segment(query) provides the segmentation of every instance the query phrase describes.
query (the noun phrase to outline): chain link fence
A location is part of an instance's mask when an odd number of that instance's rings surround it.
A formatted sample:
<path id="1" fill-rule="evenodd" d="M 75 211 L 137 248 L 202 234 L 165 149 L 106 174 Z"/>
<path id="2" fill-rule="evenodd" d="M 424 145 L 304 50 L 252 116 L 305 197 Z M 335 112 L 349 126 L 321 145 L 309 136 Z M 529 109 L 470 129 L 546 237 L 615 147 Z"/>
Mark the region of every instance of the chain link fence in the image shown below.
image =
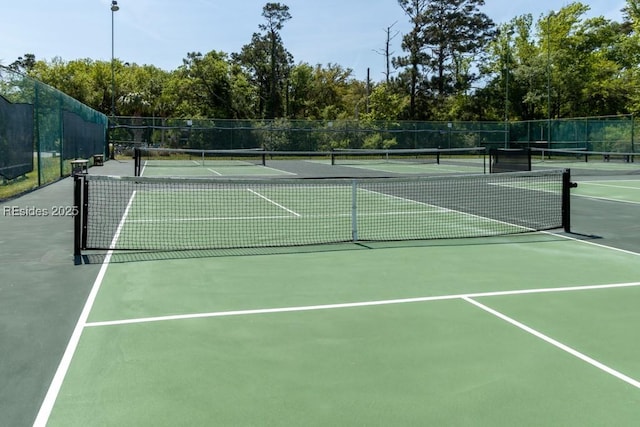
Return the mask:
<path id="1" fill-rule="evenodd" d="M 635 122 L 632 115 L 620 116 L 510 122 L 372 122 L 349 120 L 316 121 L 277 119 L 273 120 L 233 120 L 118 117 L 110 131 L 111 139 L 121 152 L 127 152 L 136 146 L 203 149 L 242 149 L 263 148 L 268 150 L 303 151 L 327 151 L 332 149 L 427 148 L 468 148 L 472 147 L 507 148 L 533 147 L 601 151 L 635 152 L 634 135 Z"/>
<path id="2" fill-rule="evenodd" d="M 54 181 L 71 174 L 71 159 L 87 159 L 91 164 L 94 155 L 107 153 L 106 138 L 108 122 L 107 117 L 54 88 L 18 72 L 5 67 L 0 66 L 0 200 L 8 198 Z"/>

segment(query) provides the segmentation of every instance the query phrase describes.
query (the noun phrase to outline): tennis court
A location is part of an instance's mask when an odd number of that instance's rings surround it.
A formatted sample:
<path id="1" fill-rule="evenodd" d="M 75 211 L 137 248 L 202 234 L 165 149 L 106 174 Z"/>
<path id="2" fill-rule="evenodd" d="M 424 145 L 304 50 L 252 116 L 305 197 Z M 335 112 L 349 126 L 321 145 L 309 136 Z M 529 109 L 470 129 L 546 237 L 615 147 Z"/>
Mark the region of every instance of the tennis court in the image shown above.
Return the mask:
<path id="1" fill-rule="evenodd" d="M 186 161 L 182 162 L 146 162 L 143 166 L 141 173 L 145 176 L 192 176 L 196 177 L 201 176 L 207 177 L 226 176 L 267 176 L 290 175 L 290 173 L 270 167 L 258 165 L 252 163 L 240 161 L 229 161 L 225 162 L 213 161 Z"/>
<path id="2" fill-rule="evenodd" d="M 637 157 L 634 153 L 598 152 L 579 150 L 551 149 L 544 149 L 532 148 L 532 165 L 534 169 L 570 168 L 574 175 L 601 176 L 635 175 L 640 173 L 640 164 Z"/>
<path id="3" fill-rule="evenodd" d="M 321 173 L 327 173 L 325 166 L 331 165 L 334 175 L 346 175 L 360 171 L 387 176 L 402 175 L 441 175 L 484 174 L 490 171 L 492 159 L 488 150 L 483 147 L 447 149 L 347 149 L 328 152 L 292 152 L 237 149 L 233 150 L 209 150 L 146 148 L 137 151 L 135 175 L 143 176 L 228 177 L 283 177 L 304 174 L 305 166 L 295 170 L 295 166 L 306 163 L 306 168 L 320 168 Z M 558 149 L 544 149 L 532 148 L 530 169 L 536 170 L 571 169 L 574 176 L 612 176 L 640 174 L 640 164 L 633 153 L 594 152 Z M 289 171 L 293 164 L 295 172 Z"/>
<path id="4" fill-rule="evenodd" d="M 640 344 L 634 327 L 640 319 L 635 302 L 640 295 L 639 248 L 622 248 L 595 220 L 607 211 L 611 217 L 637 209 L 639 181 L 631 179 L 583 180 L 571 192 L 573 233 L 564 233 L 559 178 L 514 181 L 512 174 L 454 179 L 431 177 L 420 191 L 411 178 L 360 179 L 355 171 L 354 178 L 292 185 L 290 176 L 274 179 L 218 179 L 215 185 L 186 177 L 167 192 L 164 178 L 145 177 L 89 178 L 89 204 L 100 206 L 103 193 L 110 202 L 95 218 L 89 215 L 87 246 L 105 249 L 83 251 L 80 270 L 100 266 L 83 309 L 39 411 L 35 425 L 555 425 L 632 425 L 640 415 Z M 408 240 L 400 231 L 434 230 L 441 234 Z M 620 234 L 638 234 L 638 225 L 606 223 Z M 223 244 L 210 248 L 209 235 L 224 236 Z M 352 242 L 354 216 L 363 239 Z M 281 168 L 292 175 L 312 162 L 302 165 Z M 498 219 L 495 205 L 512 213 Z M 201 225 L 212 222 L 222 224 L 208 230 Z"/>
<path id="5" fill-rule="evenodd" d="M 557 237 L 541 236 L 464 244 L 332 249 L 320 252 L 110 263 L 101 282 L 94 289 L 95 300 L 79 325 L 79 341 L 54 404 L 48 425 L 92 425 L 97 419 L 109 425 L 194 425 L 211 423 L 225 425 L 386 425 L 393 424 L 574 425 L 631 424 L 638 416 L 639 346 L 634 325 L 639 320 L 634 301 L 640 296 L 640 267 L 636 256 Z"/>
<path id="6" fill-rule="evenodd" d="M 250 149 L 221 150 L 147 148 L 136 149 L 136 160 L 135 175 L 139 176 L 244 177 L 269 177 L 299 175 L 288 171 L 292 167 L 301 166 L 295 171 L 305 173 L 304 169 L 319 168 L 325 174 L 333 169 L 332 175 L 356 173 L 360 170 L 378 174 L 395 175 L 479 174 L 487 172 L 489 167 L 485 147 L 449 149 L 363 149 L 359 150 L 347 149 L 327 152 L 315 151 L 311 152 L 269 151 Z M 327 164 L 334 167 L 326 169 Z M 344 172 L 345 166 L 349 172 Z"/>
<path id="7" fill-rule="evenodd" d="M 590 197 L 596 199 L 623 202 L 633 204 L 640 204 L 640 180 L 618 179 L 611 179 L 609 180 L 601 180 L 597 181 L 591 180 L 587 180 L 583 181 L 576 192 L 577 195 L 583 197 Z"/>

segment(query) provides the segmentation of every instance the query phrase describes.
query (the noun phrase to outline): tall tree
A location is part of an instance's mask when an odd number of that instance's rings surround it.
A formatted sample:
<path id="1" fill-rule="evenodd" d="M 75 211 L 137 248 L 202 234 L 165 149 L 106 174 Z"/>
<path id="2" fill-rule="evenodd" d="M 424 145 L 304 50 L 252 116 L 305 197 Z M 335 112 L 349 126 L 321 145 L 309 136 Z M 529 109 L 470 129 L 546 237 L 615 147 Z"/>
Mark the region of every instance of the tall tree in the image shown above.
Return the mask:
<path id="1" fill-rule="evenodd" d="M 391 71 L 392 57 L 395 52 L 391 52 L 391 43 L 393 39 L 398 36 L 399 32 L 394 30 L 392 34 L 392 29 L 397 22 L 393 22 L 395 23 L 386 28 L 385 33 L 386 35 L 384 48 L 376 50 L 377 53 L 381 55 L 385 58 L 385 70 L 383 74 L 385 75 L 385 82 L 388 84 L 390 81 L 392 72 Z"/>
<path id="2" fill-rule="evenodd" d="M 204 55 L 198 52 L 191 52 L 183 61 L 183 65 L 179 68 L 178 73 L 181 78 L 181 84 L 175 94 L 180 103 L 181 115 L 192 115 L 216 118 L 231 118 L 236 116 L 233 107 L 230 77 L 230 65 L 227 55 L 221 52 L 212 51 Z"/>
<path id="3" fill-rule="evenodd" d="M 629 111 L 636 114 L 640 113 L 640 71 L 637 64 L 640 64 L 640 0 L 627 0 L 623 11 L 623 20 L 621 27 L 625 34 L 620 43 L 615 45 L 615 47 L 619 53 L 618 63 L 621 63 L 623 67 L 622 79 L 626 80 L 626 85 L 629 89 L 630 100 L 628 105 Z"/>
<path id="4" fill-rule="evenodd" d="M 36 63 L 36 59 L 34 54 L 27 53 L 22 57 L 20 57 L 15 61 L 9 65 L 9 68 L 14 70 L 28 73 L 35 67 Z"/>
<path id="5" fill-rule="evenodd" d="M 284 115 L 284 103 L 282 99 L 282 95 L 283 91 L 286 87 L 286 82 L 290 69 L 290 61 L 287 61 L 287 53 L 283 46 L 282 40 L 279 32 L 283 27 L 285 22 L 291 19 L 288 6 L 277 3 L 267 3 L 263 9 L 262 16 L 266 19 L 266 23 L 259 26 L 261 30 L 266 32 L 266 37 L 269 45 L 270 59 L 270 77 L 268 83 L 269 96 L 267 106 L 267 117 L 272 118 Z"/>
<path id="6" fill-rule="evenodd" d="M 623 61 L 612 47 L 619 43 L 622 32 L 619 24 L 615 24 L 601 17 L 583 19 L 590 7 L 578 2 L 568 5 L 540 20 L 538 25 L 541 44 L 544 48 L 542 54 L 547 56 L 549 65 L 550 95 L 550 110 L 546 113 L 551 117 L 559 118 L 580 115 L 603 115 L 609 112 L 620 113 L 629 88 L 620 87 Z"/>
<path id="7" fill-rule="evenodd" d="M 493 36 L 493 22 L 483 13 L 479 12 L 479 7 L 484 5 L 484 0 L 397 0 L 400 6 L 409 18 L 412 25 L 411 31 L 403 37 L 402 49 L 406 52 L 406 56 L 395 58 L 394 66 L 406 69 L 404 75 L 400 74 L 400 80 L 408 79 L 410 100 L 409 115 L 412 119 L 425 118 L 428 109 L 432 109 L 442 115 L 444 103 L 448 96 L 466 92 L 477 77 L 473 72 L 473 65 L 478 55 Z M 418 110 L 420 99 L 424 100 L 419 115 Z M 432 101 L 426 101 L 431 94 Z M 437 102 L 434 109 L 433 100 Z"/>
<path id="8" fill-rule="evenodd" d="M 423 33 L 424 43 L 431 52 L 429 66 L 433 74 L 432 81 L 432 86 L 435 90 L 438 98 L 442 100 L 448 95 L 466 91 L 476 77 L 472 73 L 470 64 L 494 35 L 494 22 L 485 14 L 479 11 L 479 7 L 484 5 L 484 0 L 430 0 L 424 12 Z"/>
<path id="9" fill-rule="evenodd" d="M 257 115 L 261 117 L 270 118 L 281 117 L 286 114 L 285 107 L 287 84 L 293 60 L 292 56 L 284 47 L 280 34 L 285 22 L 291 19 L 288 6 L 277 3 L 267 3 L 263 8 L 262 16 L 266 19 L 266 23 L 259 25 L 259 29 L 265 33 L 254 33 L 250 44 L 243 46 L 239 54 L 232 54 L 232 58 L 250 74 L 253 83 L 258 88 L 259 100 Z"/>
<path id="10" fill-rule="evenodd" d="M 404 76 L 401 75 L 400 81 L 405 80 L 405 75 L 408 75 L 408 90 L 410 98 L 409 111 L 409 115 L 411 119 L 417 119 L 416 108 L 416 103 L 419 81 L 422 77 L 422 68 L 426 63 L 428 58 L 423 49 L 425 45 L 423 34 L 423 26 L 427 6 L 430 0 L 398 0 L 398 4 L 409 18 L 412 28 L 410 32 L 403 37 L 401 46 L 406 55 L 394 58 L 393 63 L 396 68 L 407 68 Z"/>
<path id="11" fill-rule="evenodd" d="M 502 119 L 506 113 L 509 119 L 519 118 L 529 120 L 543 117 L 542 107 L 547 91 L 547 59 L 541 55 L 540 46 L 532 34 L 533 22 L 533 16 L 529 14 L 514 18 L 510 22 L 499 27 L 495 38 L 487 47 L 487 60 L 482 63 L 479 68 L 487 81 L 485 88 L 476 94 L 489 100 L 485 105 L 485 113 L 484 118 L 494 120 Z"/>

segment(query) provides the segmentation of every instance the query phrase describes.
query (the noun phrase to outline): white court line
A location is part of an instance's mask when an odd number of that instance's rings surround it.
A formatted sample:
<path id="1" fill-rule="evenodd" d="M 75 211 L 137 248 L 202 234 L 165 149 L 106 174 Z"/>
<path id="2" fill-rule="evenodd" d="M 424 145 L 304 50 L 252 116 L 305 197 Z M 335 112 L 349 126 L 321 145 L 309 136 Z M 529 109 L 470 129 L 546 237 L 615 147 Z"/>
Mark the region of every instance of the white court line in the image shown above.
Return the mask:
<path id="1" fill-rule="evenodd" d="M 207 170 L 219 176 L 222 176 L 222 173 L 217 172 L 217 171 L 210 168 L 207 168 Z"/>
<path id="2" fill-rule="evenodd" d="M 446 300 L 461 299 L 525 331 L 591 365 L 635 387 L 640 389 L 640 382 L 562 343 L 472 299 L 473 298 L 507 295 L 517 295 L 541 293 L 563 292 L 632 287 L 640 286 L 640 282 L 574 287 L 536 289 L 513 291 L 504 291 L 480 293 L 463 295 L 454 295 L 366 302 L 281 308 L 231 311 L 223 312 L 201 313 L 189 315 L 180 315 L 100 322 L 86 323 L 86 327 L 110 326 L 176 320 L 260 314 L 296 312 L 384 305 Z"/>
<path id="3" fill-rule="evenodd" d="M 427 203 L 388 194 L 383 193 L 376 191 L 361 188 L 359 189 L 373 194 L 378 194 L 389 198 L 396 199 L 421 205 L 426 206 L 438 208 L 440 210 L 437 212 L 449 212 L 456 213 L 463 216 L 468 217 L 475 218 L 490 222 L 509 226 L 528 231 L 536 231 L 535 229 L 528 227 L 518 225 L 507 222 L 486 217 L 457 210 L 438 206 Z"/>
<path id="4" fill-rule="evenodd" d="M 532 289 L 462 294 L 448 295 L 372 301 L 305 306 L 283 307 L 277 308 L 242 310 L 201 313 L 128 319 L 87 323 L 85 327 L 112 326 L 155 322 L 207 318 L 262 314 L 296 312 L 363 307 L 390 305 L 472 298 L 521 295 L 597 290 L 636 287 L 640 287 L 640 282 L 625 283 L 551 288 Z"/>
<path id="5" fill-rule="evenodd" d="M 390 164 L 399 166 L 406 169 L 414 168 L 423 170 L 425 169 L 429 169 L 440 172 L 462 173 L 471 170 L 477 171 L 482 165 L 480 164 L 461 165 L 453 168 L 451 165 L 444 166 L 433 163 L 427 163 L 423 164 L 409 165 L 401 164 Z M 363 165 L 337 165 L 339 166 L 372 170 L 372 171 L 387 172 L 395 172 L 389 169 L 399 169 L 397 168 L 391 168 L 375 167 Z"/>
<path id="6" fill-rule="evenodd" d="M 270 216 L 256 216 L 252 217 L 248 216 L 244 217 L 205 217 L 183 218 L 140 219 L 136 220 L 128 220 L 127 223 L 167 223 L 182 222 L 235 221 L 265 220 L 284 219 L 291 219 L 292 215 L 274 215 Z M 359 213 L 359 217 L 374 217 L 397 216 L 419 215 L 428 214 L 441 214 L 446 212 L 437 209 L 435 210 L 405 211 L 370 213 Z M 343 213 L 345 214 L 325 215 L 306 215 L 305 218 L 333 218 L 352 217 L 351 213 Z M 299 217 L 302 215 L 296 215 Z"/>
<path id="7" fill-rule="evenodd" d="M 512 189 L 521 190 L 534 191 L 542 193 L 547 193 L 561 195 L 562 191 L 561 185 L 557 190 L 549 189 L 542 189 L 534 187 L 529 187 L 521 185 L 516 185 L 509 183 L 490 182 L 488 185 L 505 188 Z"/>
<path id="8" fill-rule="evenodd" d="M 382 212 L 369 213 L 367 212 L 363 213 L 358 211 L 358 217 L 374 217 L 397 216 L 412 215 L 435 214 L 446 214 L 450 212 L 440 207 L 435 206 L 425 205 L 425 208 L 432 208 L 430 209 L 411 211 L 404 211 Z M 351 216 L 351 214 L 341 214 L 340 216 Z"/>
<path id="9" fill-rule="evenodd" d="M 462 298 L 469 303 L 495 316 L 552 345 L 591 365 L 637 388 L 640 388 L 640 382 L 584 354 L 524 324 L 474 300 L 468 297 Z"/>
<path id="10" fill-rule="evenodd" d="M 621 203 L 638 204 L 640 204 L 640 202 L 623 199 L 618 199 L 607 197 L 595 196 L 576 194 L 572 194 L 572 196 L 573 196 L 590 199 L 609 201 Z"/>
<path id="11" fill-rule="evenodd" d="M 390 194 L 383 193 L 379 191 L 370 190 L 365 188 L 357 188 L 361 191 L 386 198 L 403 201 L 411 204 L 415 204 L 428 207 L 437 209 L 437 211 L 442 212 L 451 212 L 450 209 L 427 203 Z"/>
<path id="12" fill-rule="evenodd" d="M 632 190 L 640 190 L 640 187 L 631 186 L 617 185 L 605 184 L 606 181 L 597 181 L 599 182 L 591 181 L 587 181 L 585 182 L 579 182 L 579 185 L 585 185 L 589 186 L 589 185 L 605 187 L 610 188 L 631 189 Z M 631 182 L 629 181 L 621 181 L 624 182 Z M 620 182 L 618 181 L 612 181 L 615 182 Z"/>
<path id="13" fill-rule="evenodd" d="M 182 222 L 215 221 L 236 221 L 257 220 L 261 220 L 291 218 L 291 216 L 279 215 L 280 216 L 275 215 L 273 216 L 266 216 L 244 217 L 205 217 L 183 218 L 173 218 L 151 219 L 128 220 L 127 223 L 161 223 Z"/>
<path id="14" fill-rule="evenodd" d="M 261 166 L 262 167 L 260 168 L 267 169 L 277 172 L 281 174 L 292 175 L 296 175 L 298 174 L 294 173 L 278 169 L 266 166 Z"/>
<path id="15" fill-rule="evenodd" d="M 259 193 L 251 189 L 247 189 L 248 191 L 257 196 L 280 208 L 292 214 L 297 217 L 301 217 L 301 214 L 289 209 L 286 207 L 278 203 Z"/>
<path id="16" fill-rule="evenodd" d="M 111 250 L 108 251 L 78 320 L 73 332 L 44 399 L 33 425 L 35 427 L 45 427 L 49 418 L 74 354 L 78 345 L 83 329 L 86 327 L 88 318 L 107 270 L 113 251 L 125 222 L 136 194 L 134 190 L 129 200 L 121 220 L 110 245 Z"/>
<path id="17" fill-rule="evenodd" d="M 585 244 L 594 246 L 605 249 L 623 253 L 636 256 L 640 256 L 640 253 L 618 248 L 601 244 L 586 240 L 579 239 L 571 236 L 559 234 L 553 232 L 547 231 L 543 231 L 540 233 L 551 235 L 555 237 L 559 237 L 568 240 L 570 240 Z"/>

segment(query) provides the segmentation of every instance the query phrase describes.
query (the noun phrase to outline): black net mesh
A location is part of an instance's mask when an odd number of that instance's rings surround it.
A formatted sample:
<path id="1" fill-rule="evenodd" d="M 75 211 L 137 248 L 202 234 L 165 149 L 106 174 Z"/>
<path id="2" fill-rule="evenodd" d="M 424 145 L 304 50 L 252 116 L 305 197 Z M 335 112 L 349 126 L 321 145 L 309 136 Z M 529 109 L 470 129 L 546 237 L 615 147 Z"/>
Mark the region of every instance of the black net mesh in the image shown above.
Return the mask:
<path id="1" fill-rule="evenodd" d="M 81 228 L 83 249 L 167 250 L 243 248 L 305 245 L 357 241 L 382 241 L 479 237 L 510 234 L 563 227 L 564 171 L 552 171 L 509 174 L 437 177 L 373 179 L 304 179 L 238 180 L 88 176 L 76 178 L 82 180 L 85 222 Z"/>
<path id="2" fill-rule="evenodd" d="M 86 159 L 96 154 L 104 154 L 106 131 L 105 127 L 103 123 L 95 123 L 84 119 L 81 115 L 67 111 L 63 111 L 63 120 L 64 134 L 62 156 L 64 160 L 82 158 Z"/>
<path id="3" fill-rule="evenodd" d="M 490 173 L 499 173 L 525 171 L 531 171 L 531 152 L 529 148 L 519 149 L 503 149 L 499 148 L 490 150 Z"/>
<path id="4" fill-rule="evenodd" d="M 33 106 L 28 104 L 23 104 L 11 103 L 0 95 L 0 176 L 10 180 L 26 174 L 34 170 L 34 152 L 33 148 L 34 136 L 34 121 Z"/>

